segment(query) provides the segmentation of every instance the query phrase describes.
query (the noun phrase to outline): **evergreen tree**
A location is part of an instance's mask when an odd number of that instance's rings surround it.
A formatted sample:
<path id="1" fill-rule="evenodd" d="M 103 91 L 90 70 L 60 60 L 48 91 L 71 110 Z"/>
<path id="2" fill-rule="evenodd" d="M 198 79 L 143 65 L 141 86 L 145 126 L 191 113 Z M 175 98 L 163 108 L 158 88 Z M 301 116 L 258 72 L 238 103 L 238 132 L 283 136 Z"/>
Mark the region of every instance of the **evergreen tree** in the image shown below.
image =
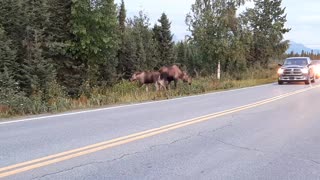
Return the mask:
<path id="1" fill-rule="evenodd" d="M 0 105 L 9 105 L 14 95 L 18 93 L 19 92 L 19 88 L 18 84 L 14 79 L 13 74 L 9 71 L 7 67 L 4 67 L 0 72 Z"/>
<path id="2" fill-rule="evenodd" d="M 120 62 L 118 67 L 118 71 L 121 76 L 121 77 L 126 79 L 130 78 L 133 73 L 137 70 L 136 65 L 138 61 L 137 54 L 136 55 L 137 50 L 137 46 L 136 42 L 135 37 L 133 34 L 133 30 L 130 26 L 130 28 L 127 28 L 124 34 L 123 42 L 121 50 L 122 50 L 122 56 L 118 58 Z"/>
<path id="3" fill-rule="evenodd" d="M 56 76 L 56 72 L 52 62 L 51 59 L 46 59 L 43 53 L 42 42 L 43 35 L 41 34 L 44 33 L 35 29 L 30 29 L 28 33 L 32 33 L 32 39 L 29 39 L 28 43 L 26 48 L 27 54 L 24 64 L 24 68 L 26 76 L 26 92 L 30 94 L 31 93 L 36 93 L 39 91 L 46 93 L 49 88 L 48 84 L 54 81 Z"/>
<path id="4" fill-rule="evenodd" d="M 25 7 L 23 4 L 24 1 L 18 0 L 1 0 L 0 3 L 0 23 L 2 26 L 4 31 L 5 31 L 8 38 L 11 42 L 13 47 L 17 50 L 16 55 L 15 62 L 17 63 L 15 67 L 15 71 L 13 73 L 20 86 L 21 86 L 25 85 L 24 80 L 25 82 L 25 77 L 26 75 L 22 65 L 24 62 L 25 56 L 26 54 L 25 49 L 23 46 L 23 41 L 26 36 L 26 27 L 27 23 L 26 12 L 25 12 L 23 7 Z M 11 68 L 8 67 L 10 71 Z"/>
<path id="5" fill-rule="evenodd" d="M 254 0 L 255 6 L 247 10 L 242 17 L 243 18 L 247 19 L 249 26 L 252 30 L 253 34 L 253 41 L 252 46 L 250 51 L 250 55 L 249 62 L 252 64 L 260 64 L 266 66 L 271 58 L 275 55 L 281 55 L 287 50 L 288 46 L 288 41 L 283 41 L 283 35 L 291 30 L 285 27 L 286 18 L 285 9 L 281 7 L 282 0 Z"/>
<path id="6" fill-rule="evenodd" d="M 45 91 L 49 88 L 46 83 L 49 83 L 55 79 L 55 71 L 52 64 L 51 60 L 45 57 L 44 52 L 46 40 L 45 37 L 47 18 L 48 20 L 47 7 L 47 0 L 27 0 L 23 2 L 24 10 L 26 15 L 27 23 L 25 31 L 26 36 L 23 41 L 23 47 L 25 50 L 25 55 L 22 68 L 24 72 L 24 79 L 22 83 L 22 87 L 24 91 L 30 94 L 37 91 Z"/>
<path id="7" fill-rule="evenodd" d="M 178 42 L 175 48 L 176 55 L 176 59 L 177 63 L 181 64 L 186 65 L 187 61 L 187 51 L 185 42 L 181 41 L 179 42 Z"/>
<path id="8" fill-rule="evenodd" d="M 46 34 L 51 43 L 66 43 L 67 40 L 70 40 L 71 36 L 70 30 L 72 29 L 70 28 L 71 22 L 71 12 L 72 0 L 46 0 L 48 1 L 47 6 L 48 15 L 48 19 L 46 27 Z"/>
<path id="9" fill-rule="evenodd" d="M 5 67 L 2 72 L 1 70 L 0 73 L 0 105 L 6 107 L 7 105 L 8 109 L 8 113 L 13 113 L 11 114 L 20 113 L 28 113 L 28 111 L 26 111 L 26 107 L 30 106 L 30 99 L 28 99 L 22 91 L 20 91 L 19 83 L 14 79 L 14 76 L 9 69 Z"/>
<path id="10" fill-rule="evenodd" d="M 149 28 L 150 24 L 149 19 L 142 11 L 140 11 L 138 16 L 134 16 L 134 18 L 133 19 L 129 19 L 128 26 L 128 30 L 129 34 L 128 35 L 133 37 L 131 38 L 135 39 L 130 43 L 135 43 L 130 46 L 135 47 L 135 51 L 131 52 L 135 54 L 129 56 L 134 57 L 137 59 L 132 59 L 133 67 L 133 71 L 140 70 L 148 70 L 160 68 L 157 65 L 159 61 L 159 57 L 157 49 L 156 42 L 153 38 L 154 36 L 153 31 Z"/>
<path id="11" fill-rule="evenodd" d="M 48 22 L 46 25 L 46 51 L 44 52 L 46 57 L 51 59 L 56 68 L 57 78 L 58 83 L 63 86 L 67 88 L 67 93 L 73 97 L 77 96 L 79 93 L 81 85 L 85 82 L 86 73 L 83 62 L 82 60 L 76 57 L 73 57 L 72 50 L 70 46 L 70 42 L 73 37 L 71 30 L 71 14 L 72 0 L 48 0 Z"/>
<path id="12" fill-rule="evenodd" d="M 159 25 L 156 24 L 153 29 L 154 33 L 155 40 L 157 41 L 157 44 L 160 57 L 160 61 L 158 65 L 160 67 L 165 65 L 169 65 L 173 63 L 174 62 L 173 45 L 174 45 L 173 40 L 173 36 L 171 33 L 171 24 L 166 14 L 164 13 L 163 13 L 158 21 L 161 24 Z"/>
<path id="13" fill-rule="evenodd" d="M 22 52 L 22 41 L 24 37 L 25 33 L 24 34 L 26 23 L 26 18 L 25 13 L 23 10 L 22 0 L 1 0 L 0 3 L 0 23 L 3 27 L 7 34 L 9 39 L 11 39 L 12 43 L 17 50 L 20 50 L 16 53 L 20 54 L 18 56 L 25 53 Z M 23 59 L 22 57 L 20 60 Z"/>
<path id="14" fill-rule="evenodd" d="M 17 74 L 14 76 L 17 76 L 19 64 L 16 62 L 16 51 L 13 46 L 12 42 L 8 38 L 0 23 L 0 72 L 4 72 L 5 67 L 8 71 L 9 71 L 14 74 Z M 15 78 L 16 80 L 16 77 Z"/>
<path id="15" fill-rule="evenodd" d="M 121 3 L 118 17 L 119 27 L 121 33 L 124 33 L 126 26 L 126 10 L 124 1 L 122 0 Z"/>
<path id="16" fill-rule="evenodd" d="M 121 3 L 118 15 L 118 19 L 120 35 L 120 41 L 118 53 L 117 58 L 118 56 L 118 61 L 117 72 L 120 78 L 124 78 L 126 79 L 130 77 L 131 71 L 129 74 L 130 64 L 132 67 L 132 63 L 129 63 L 129 62 L 126 56 L 129 54 L 126 51 L 129 42 L 127 41 L 128 39 L 128 34 L 126 31 L 126 13 L 125 4 L 123 0 L 121 2 Z"/>

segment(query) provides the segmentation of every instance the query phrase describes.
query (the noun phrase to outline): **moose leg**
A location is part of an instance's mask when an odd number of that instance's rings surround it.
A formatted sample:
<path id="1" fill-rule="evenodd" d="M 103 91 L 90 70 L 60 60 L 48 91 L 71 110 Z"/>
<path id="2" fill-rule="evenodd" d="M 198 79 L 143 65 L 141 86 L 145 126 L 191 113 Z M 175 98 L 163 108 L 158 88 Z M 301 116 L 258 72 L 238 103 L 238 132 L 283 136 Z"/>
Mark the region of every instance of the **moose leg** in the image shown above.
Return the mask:
<path id="1" fill-rule="evenodd" d="M 165 85 L 166 89 L 170 90 L 170 88 L 171 80 L 167 80 L 169 81 L 165 81 Z"/>
<path id="2" fill-rule="evenodd" d="M 150 85 L 146 84 L 146 92 L 150 91 L 149 90 L 149 86 Z"/>
<path id="3" fill-rule="evenodd" d="M 159 91 L 159 85 L 161 87 L 158 82 L 155 83 L 156 91 Z"/>
<path id="4" fill-rule="evenodd" d="M 174 87 L 176 90 L 177 86 L 177 80 L 174 80 Z"/>
<path id="5" fill-rule="evenodd" d="M 169 85 L 168 81 L 163 81 L 163 87 L 165 90 L 169 90 L 168 83 Z"/>
<path id="6" fill-rule="evenodd" d="M 162 89 L 162 88 L 166 90 L 167 89 L 166 86 L 166 81 L 164 79 L 160 79 L 160 77 L 156 83 L 160 90 Z"/>

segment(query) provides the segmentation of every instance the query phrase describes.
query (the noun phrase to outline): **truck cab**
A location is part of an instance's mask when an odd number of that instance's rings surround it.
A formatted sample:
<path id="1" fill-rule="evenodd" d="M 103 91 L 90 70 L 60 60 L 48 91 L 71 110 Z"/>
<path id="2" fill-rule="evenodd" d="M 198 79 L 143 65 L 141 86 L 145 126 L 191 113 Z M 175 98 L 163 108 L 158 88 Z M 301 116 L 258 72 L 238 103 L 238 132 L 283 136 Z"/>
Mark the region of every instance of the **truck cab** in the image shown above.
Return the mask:
<path id="1" fill-rule="evenodd" d="M 316 79 L 311 59 L 308 57 L 291 57 L 286 59 L 285 58 L 284 64 L 279 64 L 279 66 L 281 66 L 278 70 L 278 84 L 282 85 L 285 82 L 305 82 L 305 84 L 315 83 L 315 77 Z"/>

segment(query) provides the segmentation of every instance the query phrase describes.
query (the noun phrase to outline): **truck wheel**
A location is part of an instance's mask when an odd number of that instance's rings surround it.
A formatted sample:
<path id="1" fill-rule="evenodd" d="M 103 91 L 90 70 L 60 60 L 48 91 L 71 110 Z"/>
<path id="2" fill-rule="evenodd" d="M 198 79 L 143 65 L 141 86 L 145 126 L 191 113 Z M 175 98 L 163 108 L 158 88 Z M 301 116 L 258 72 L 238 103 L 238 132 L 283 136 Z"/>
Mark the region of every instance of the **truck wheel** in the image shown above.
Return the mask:
<path id="1" fill-rule="evenodd" d="M 279 86 L 280 85 L 283 85 L 283 81 L 278 81 Z"/>
<path id="2" fill-rule="evenodd" d="M 314 75 L 311 81 L 311 83 L 315 83 L 316 78 L 315 75 Z"/>
<path id="3" fill-rule="evenodd" d="M 310 84 L 310 78 L 307 78 L 309 79 L 305 81 L 305 84 L 308 85 Z"/>

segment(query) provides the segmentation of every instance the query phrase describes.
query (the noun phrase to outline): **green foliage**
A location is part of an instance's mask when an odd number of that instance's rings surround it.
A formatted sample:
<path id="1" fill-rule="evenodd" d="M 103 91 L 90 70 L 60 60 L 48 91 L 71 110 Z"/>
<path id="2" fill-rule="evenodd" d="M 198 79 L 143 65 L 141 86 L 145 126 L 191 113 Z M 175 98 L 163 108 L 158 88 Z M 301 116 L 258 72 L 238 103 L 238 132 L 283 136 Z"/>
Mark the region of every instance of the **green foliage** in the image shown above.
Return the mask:
<path id="1" fill-rule="evenodd" d="M 23 67 L 22 66 L 25 56 L 25 50 L 23 46 L 23 41 L 26 36 L 26 31 L 25 31 L 27 23 L 26 18 L 25 20 L 26 14 L 25 10 L 24 12 L 23 4 L 21 4 L 25 1 L 17 0 L 1 0 L 0 3 L 0 23 L 4 30 L 7 37 L 11 42 L 13 47 L 12 49 L 14 49 L 17 51 L 16 54 L 15 62 L 17 63 L 14 68 L 16 70 L 13 73 L 16 79 L 21 87 L 25 85 L 25 72 Z M 7 68 L 11 69 L 10 67 Z"/>
<path id="2" fill-rule="evenodd" d="M 72 56 L 70 42 L 73 37 L 71 30 L 71 14 L 72 0 L 48 0 L 48 22 L 46 25 L 46 45 L 44 53 L 45 57 L 52 59 L 52 62 L 56 68 L 57 79 L 57 83 L 65 87 L 67 92 L 72 96 L 77 96 L 79 92 L 79 88 L 84 81 L 86 76 L 84 66 L 82 60 Z"/>
<path id="3" fill-rule="evenodd" d="M 11 73 L 18 73 L 16 69 L 17 66 L 18 68 L 18 64 L 16 61 L 16 51 L 13 46 L 12 41 L 7 37 L 5 32 L 1 26 L 0 24 L 0 72 L 3 72 L 6 67 Z"/>
<path id="4" fill-rule="evenodd" d="M 121 33 L 125 33 L 124 32 L 126 28 L 126 10 L 124 1 L 122 0 L 121 3 L 119 12 L 118 16 L 119 28 Z"/>
<path id="5" fill-rule="evenodd" d="M 284 53 L 288 47 L 288 41 L 283 41 L 283 35 L 291 30 L 285 27 L 286 18 L 285 9 L 281 7 L 282 0 L 272 0 L 274 1 L 266 0 L 254 0 L 255 6 L 249 9 L 241 16 L 249 29 L 252 33 L 252 43 L 250 49 L 250 53 L 248 61 L 252 65 L 256 64 L 260 64 L 265 66 L 268 65 L 270 58 L 274 57 L 278 57 Z"/>
<path id="6" fill-rule="evenodd" d="M 21 114 L 28 113 L 28 111 L 26 111 L 28 104 L 30 101 L 25 95 L 25 94 L 20 91 L 18 82 L 14 80 L 13 74 L 9 71 L 7 67 L 4 67 L 0 72 L 0 105 L 2 108 L 6 107 L 5 111 L 1 112 L 0 113 L 1 114 L 7 115 L 21 113 Z"/>
<path id="7" fill-rule="evenodd" d="M 126 10 L 124 1 L 122 0 L 118 11 L 118 20 L 120 35 L 120 42 L 119 47 L 120 45 L 117 55 L 118 61 L 117 70 L 117 74 L 119 74 L 120 78 L 127 78 L 130 76 L 131 72 L 128 68 L 130 65 L 126 63 L 128 63 L 127 55 L 128 51 L 126 51 L 128 45 L 126 40 L 128 39 L 127 33 L 126 30 Z"/>
<path id="8" fill-rule="evenodd" d="M 219 61 L 221 62 L 223 70 L 227 71 L 232 61 L 238 60 L 234 53 L 238 49 L 234 49 L 242 45 L 243 44 L 239 43 L 235 47 L 234 45 L 238 39 L 239 34 L 238 29 L 238 21 L 236 15 L 236 11 L 241 3 L 240 1 L 230 1 L 218 0 L 210 1 L 200 0 L 196 0 L 195 4 L 192 5 L 192 12 L 187 15 L 186 22 L 192 34 L 192 41 L 199 49 L 204 68 L 206 67 L 205 71 L 208 73 L 212 73 L 216 71 L 216 68 Z"/>
<path id="9" fill-rule="evenodd" d="M 169 65 L 173 63 L 174 61 L 173 40 L 173 36 L 171 33 L 171 24 L 166 14 L 164 13 L 163 13 L 158 21 L 161 24 L 159 25 L 155 24 L 154 28 L 153 29 L 154 33 L 154 37 L 157 43 L 157 46 L 160 58 L 158 63 L 158 67 L 164 66 L 165 65 Z"/>
<path id="10" fill-rule="evenodd" d="M 192 12 L 187 15 L 186 22 L 192 34 L 190 41 L 199 49 L 201 57 L 201 65 L 207 73 L 215 73 L 219 60 L 221 63 L 222 71 L 227 72 L 239 72 L 243 71 L 250 65 L 261 65 L 265 66 L 269 64 L 270 58 L 279 56 L 283 54 L 287 48 L 287 42 L 283 40 L 283 35 L 290 30 L 283 27 L 286 20 L 284 13 L 285 8 L 281 8 L 281 0 L 272 1 L 268 0 L 255 0 L 255 8 L 249 9 L 239 17 L 236 16 L 236 10 L 246 1 L 233 1 L 215 0 L 211 1 L 201 0 L 197 0 L 192 6 Z"/>
<path id="11" fill-rule="evenodd" d="M 247 0 L 195 0 L 190 12 L 185 20 L 192 35 L 187 39 L 174 44 L 171 29 L 171 23 L 167 15 L 163 13 L 156 24 L 151 24 L 148 16 L 141 11 L 135 17 L 127 18 L 124 0 L 117 8 L 113 0 L 0 0 L 0 114 L 32 114 L 46 112 L 57 112 L 77 108 L 92 107 L 117 103 L 138 102 L 148 100 L 161 99 L 192 94 L 207 92 L 215 90 L 247 86 L 272 80 L 276 69 L 268 67 L 271 63 L 270 59 L 281 58 L 288 45 L 287 41 L 283 41 L 283 35 L 290 30 L 283 27 L 286 21 L 285 9 L 281 7 L 281 0 L 254 0 L 255 7 L 247 10 L 239 16 L 235 13 Z M 146 93 L 144 88 L 137 88 L 134 83 L 126 81 L 135 71 L 148 70 L 156 70 L 165 65 L 170 65 L 174 63 L 179 64 L 183 70 L 187 70 L 195 79 L 192 86 L 181 84 L 177 90 L 155 93 L 151 92 Z M 221 62 L 222 74 L 222 81 L 214 80 L 218 62 Z M 314 53 L 302 52 L 302 55 L 317 57 Z"/>
<path id="12" fill-rule="evenodd" d="M 76 59 L 82 59 L 88 71 L 88 79 L 92 85 L 99 85 L 112 82 L 116 76 L 116 69 L 117 63 L 116 56 L 119 43 L 119 39 L 117 31 L 118 27 L 117 23 L 116 8 L 113 0 L 99 0 L 95 1 L 85 0 L 73 0 L 72 13 L 72 31 L 74 38 L 72 41 L 72 46 L 71 50 Z"/>
<path id="13" fill-rule="evenodd" d="M 122 43 L 118 58 L 119 58 L 119 63 L 117 69 L 118 69 L 118 73 L 122 79 L 123 78 L 128 79 L 136 69 L 135 67 L 137 60 L 137 53 L 136 55 L 137 49 L 137 45 L 135 39 L 135 38 L 133 35 L 133 29 L 131 28 L 127 28 L 123 36 L 124 37 Z"/>
<path id="14" fill-rule="evenodd" d="M 74 98 L 72 99 L 63 93 L 64 90 L 54 81 L 51 85 L 52 89 L 48 92 L 50 99 L 46 101 L 41 100 L 41 91 L 28 98 L 19 95 L 16 101 L 15 99 L 11 104 L 14 109 L 15 114 L 24 114 L 28 113 L 31 114 L 47 112 L 58 112 L 72 109 L 87 108 L 107 105 L 125 103 L 140 102 L 154 100 L 158 100 L 204 93 L 229 89 L 246 87 L 261 84 L 273 82 L 276 80 L 275 74 L 276 66 L 271 66 L 270 69 L 252 69 L 249 71 L 239 74 L 239 81 L 231 76 L 227 75 L 220 81 L 211 77 L 203 77 L 195 78 L 191 86 L 180 82 L 177 89 L 172 89 L 169 91 L 154 92 L 156 91 L 146 92 L 144 87 L 140 88 L 134 83 L 124 80 L 111 87 L 94 87 L 86 86 L 88 95 L 83 94 L 78 98 Z M 4 112 L 0 112 L 0 116 L 5 116 Z"/>
<path id="15" fill-rule="evenodd" d="M 152 30 L 149 28 L 150 24 L 148 17 L 140 11 L 138 16 L 134 16 L 132 19 L 128 19 L 128 25 L 123 35 L 121 53 L 119 53 L 119 61 L 118 72 L 122 78 L 128 79 L 132 74 L 133 72 L 141 70 L 150 70 L 158 68 L 157 65 L 159 61 L 159 54 L 156 47 L 157 47 L 156 41 L 153 39 L 154 35 Z"/>
<path id="16" fill-rule="evenodd" d="M 42 43 L 41 41 L 42 37 L 41 31 L 37 31 L 36 29 L 29 29 L 28 32 L 33 35 L 29 37 L 28 38 L 26 44 L 26 49 L 27 55 L 24 62 L 24 68 L 26 76 L 25 75 L 26 79 L 25 83 L 28 85 L 25 87 L 27 93 L 32 94 L 33 91 L 38 91 L 38 90 L 46 92 L 46 90 L 50 88 L 47 84 L 54 80 L 56 76 L 55 70 L 52 63 L 50 59 L 46 59 L 43 54 Z"/>
<path id="17" fill-rule="evenodd" d="M 7 32 L 8 38 L 12 40 L 12 44 L 17 48 L 15 49 L 19 50 L 18 53 L 19 55 L 23 53 L 22 48 L 22 43 L 21 43 L 24 38 L 25 34 L 24 30 L 25 30 L 26 23 L 25 18 L 25 13 L 23 10 L 22 0 L 1 0 L 0 3 L 0 23 L 3 27 L 4 31 Z"/>

